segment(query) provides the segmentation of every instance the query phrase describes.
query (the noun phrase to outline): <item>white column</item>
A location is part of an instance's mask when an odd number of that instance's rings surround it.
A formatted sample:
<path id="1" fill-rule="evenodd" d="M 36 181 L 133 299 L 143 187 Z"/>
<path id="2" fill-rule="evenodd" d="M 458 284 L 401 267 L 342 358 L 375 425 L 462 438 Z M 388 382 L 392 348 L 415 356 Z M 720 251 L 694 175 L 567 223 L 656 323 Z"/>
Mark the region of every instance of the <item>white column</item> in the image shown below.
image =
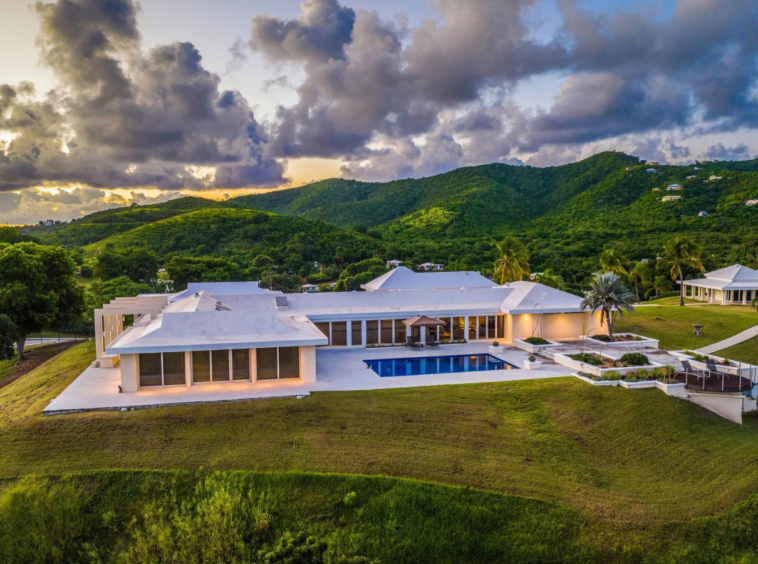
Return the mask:
<path id="1" fill-rule="evenodd" d="M 346 325 L 346 329 L 347 333 L 346 336 L 346 340 L 347 346 L 352 346 L 352 325 L 353 321 L 349 320 L 347 320 Z"/>
<path id="2" fill-rule="evenodd" d="M 367 329 L 367 322 L 366 320 L 362 320 L 360 321 L 361 325 L 362 331 L 361 330 L 362 340 L 361 344 L 364 348 L 365 347 L 367 343 L 366 337 Z"/>
<path id="3" fill-rule="evenodd" d="M 256 383 L 257 379 L 257 349 L 250 349 L 250 367 L 251 381 Z"/>
<path id="4" fill-rule="evenodd" d="M 742 290 L 742 303 L 743 305 L 747 305 L 747 290 Z"/>
<path id="5" fill-rule="evenodd" d="M 464 339 L 468 341 L 469 339 L 469 316 L 465 316 L 464 319 Z"/>
<path id="6" fill-rule="evenodd" d="M 422 343 L 426 343 L 426 327 L 421 327 L 420 330 L 420 339 Z"/>
<path id="7" fill-rule="evenodd" d="M 315 346 L 299 346 L 300 364 L 300 378 L 303 383 L 316 383 L 316 350 Z"/>
<path id="8" fill-rule="evenodd" d="M 185 383 L 188 388 L 192 385 L 192 375 L 191 358 L 192 356 L 190 351 L 187 351 L 184 353 L 185 357 Z"/>
<path id="9" fill-rule="evenodd" d="M 96 358 L 100 358 L 104 355 L 103 334 L 103 317 L 102 310 L 96 309 L 94 312 L 94 326 L 95 330 L 96 352 Z"/>
<path id="10" fill-rule="evenodd" d="M 134 354 L 122 354 L 120 359 L 121 381 L 122 392 L 129 393 L 138 391 L 139 387 L 138 360 L 138 355 Z"/>

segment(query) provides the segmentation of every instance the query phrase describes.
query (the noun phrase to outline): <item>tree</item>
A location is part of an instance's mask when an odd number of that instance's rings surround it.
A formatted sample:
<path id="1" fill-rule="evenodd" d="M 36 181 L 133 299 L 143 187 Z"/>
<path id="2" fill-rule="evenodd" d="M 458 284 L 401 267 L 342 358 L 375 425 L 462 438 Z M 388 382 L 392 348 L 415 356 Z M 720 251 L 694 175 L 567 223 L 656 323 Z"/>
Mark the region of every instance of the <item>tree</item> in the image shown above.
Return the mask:
<path id="1" fill-rule="evenodd" d="M 494 265 L 494 271 L 495 279 L 501 285 L 513 281 L 520 280 L 531 271 L 529 263 L 530 255 L 526 246 L 513 236 L 507 236 L 502 242 L 494 244 L 499 255 Z"/>
<path id="2" fill-rule="evenodd" d="M 348 266 L 340 273 L 335 289 L 337 291 L 348 291 L 359 290 L 360 286 L 387 272 L 386 263 L 381 259 L 377 258 L 373 258 L 357 262 Z"/>
<path id="3" fill-rule="evenodd" d="M 156 281 L 159 264 L 156 254 L 150 250 L 139 248 L 127 248 L 122 250 L 110 249 L 104 249 L 99 253 L 94 270 L 94 275 L 102 280 L 109 280 L 123 276 L 126 276 L 134 282 L 152 284 Z"/>
<path id="4" fill-rule="evenodd" d="M 628 259 L 614 249 L 607 249 L 600 255 L 599 260 L 601 271 L 606 272 L 612 272 L 626 277 L 627 273 L 624 265 L 629 262 Z"/>
<path id="5" fill-rule="evenodd" d="M 639 283 L 645 284 L 649 282 L 652 274 L 648 263 L 642 262 L 637 262 L 634 266 L 628 273 L 628 280 L 634 284 L 636 298 L 639 303 L 640 299 L 639 290 Z"/>
<path id="6" fill-rule="evenodd" d="M 12 358 L 14 354 L 14 345 L 17 339 L 17 328 L 9 316 L 0 314 L 0 360 L 8 360 Z"/>
<path id="7" fill-rule="evenodd" d="M 623 319 L 625 311 L 633 315 L 634 303 L 634 294 L 629 290 L 616 273 L 608 272 L 594 273 L 589 287 L 581 304 L 581 310 L 590 309 L 593 313 L 599 310 L 601 311 L 601 327 L 607 322 L 608 332 L 611 342 L 614 342 L 613 329 L 616 312 Z"/>
<path id="8" fill-rule="evenodd" d="M 245 272 L 238 264 L 224 259 L 209 257 L 179 257 L 175 256 L 166 264 L 165 268 L 174 290 L 181 290 L 186 289 L 189 282 L 217 282 L 246 280 L 247 276 Z"/>
<path id="9" fill-rule="evenodd" d="M 126 276 L 122 276 L 107 281 L 95 280 L 88 289 L 86 293 L 87 314 L 91 316 L 94 309 L 101 308 L 105 304 L 118 297 L 131 297 L 139 294 L 153 292 L 151 285 L 136 283 Z"/>
<path id="10" fill-rule="evenodd" d="M 657 296 L 663 293 L 671 291 L 672 287 L 671 281 L 665 276 L 661 275 L 662 276 L 656 276 L 652 283 L 645 293 L 646 298 L 650 296 L 653 292 Z"/>
<path id="11" fill-rule="evenodd" d="M 17 244 L 0 244 L 0 313 L 10 318 L 16 329 L 18 357 L 19 361 L 24 360 L 24 348 L 27 337 L 31 333 L 43 331 L 76 320 L 84 311 L 84 289 L 75 278 L 76 265 L 69 252 L 60 247 L 45 246 L 32 243 L 19 243 Z"/>
<path id="12" fill-rule="evenodd" d="M 562 290 L 566 289 L 566 284 L 563 278 L 559 275 L 552 272 L 549 269 L 535 276 L 535 281 L 546 286 L 557 289 Z"/>
<path id="13" fill-rule="evenodd" d="M 272 271 L 267 271 L 261 274 L 260 287 L 267 288 L 274 291 L 280 291 L 289 293 L 296 292 L 301 290 L 301 283 L 300 278 L 293 274 L 279 273 Z"/>
<path id="14" fill-rule="evenodd" d="M 682 267 L 686 266 L 697 269 L 704 273 L 705 269 L 701 261 L 702 247 L 687 237 L 676 236 L 664 244 L 664 251 L 663 262 L 670 267 L 670 273 L 672 280 L 679 280 L 680 288 L 680 306 L 684 306 L 684 295 L 683 272 Z"/>

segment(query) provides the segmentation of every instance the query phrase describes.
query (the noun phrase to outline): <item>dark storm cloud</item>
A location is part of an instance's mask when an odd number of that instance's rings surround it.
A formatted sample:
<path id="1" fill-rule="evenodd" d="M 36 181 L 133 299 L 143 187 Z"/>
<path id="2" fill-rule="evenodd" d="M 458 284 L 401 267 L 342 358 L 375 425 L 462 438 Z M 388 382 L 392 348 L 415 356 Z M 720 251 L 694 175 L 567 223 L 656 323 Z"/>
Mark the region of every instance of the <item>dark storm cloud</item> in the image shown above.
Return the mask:
<path id="1" fill-rule="evenodd" d="M 607 10 L 599 13 L 579 9 L 573 0 L 563 0 L 559 5 L 564 24 L 549 40 L 536 40 L 529 24 L 537 0 L 436 0 L 433 4 L 440 17 L 412 29 L 382 20 L 374 13 L 358 12 L 350 35 L 320 32 L 316 36 L 330 38 L 330 50 L 313 48 L 314 56 L 306 56 L 299 41 L 287 46 L 287 33 L 262 35 L 260 18 L 254 19 L 251 46 L 277 63 L 300 63 L 307 76 L 298 89 L 299 101 L 293 106 L 280 108 L 272 137 L 273 154 L 284 156 L 341 156 L 351 162 L 345 168 L 346 175 L 407 173 L 510 158 L 512 152 L 551 150 L 550 154 L 576 154 L 570 147 L 628 135 L 652 135 L 653 142 L 661 143 L 661 133 L 696 127 L 722 131 L 758 126 L 758 101 L 755 94 L 758 45 L 758 5 L 752 0 L 680 0 L 671 14 L 664 17 L 652 8 Z M 521 81 L 547 73 L 563 77 L 563 85 L 548 110 L 528 111 L 513 107 L 510 96 Z M 342 7 L 333 2 L 306 3 L 301 18 L 287 22 L 276 20 L 277 29 L 291 29 L 296 38 L 308 30 L 335 29 L 330 23 Z M 686 158 L 686 150 L 668 142 L 671 158 Z M 389 150 L 367 149 L 378 142 Z M 426 137 L 422 147 L 414 138 Z M 447 163 L 435 160 L 447 154 Z M 400 154 L 411 162 L 399 163 Z M 315 10 L 322 4 L 330 9 Z"/>
<path id="2" fill-rule="evenodd" d="M 256 121 L 246 100 L 237 92 L 219 90 L 220 78 L 203 67 L 201 55 L 190 42 L 160 45 L 145 53 L 141 51 L 135 4 L 130 0 L 60 0 L 56 3 L 35 5 L 41 24 L 39 40 L 43 61 L 55 72 L 60 87 L 40 102 L 29 93 L 27 87 L 0 86 L 0 127 L 18 135 L 7 148 L 0 163 L 0 189 L 11 189 L 38 184 L 43 181 L 82 182 L 101 187 L 154 185 L 165 189 L 213 187 L 223 180 L 239 185 L 279 185 L 285 180 L 283 165 L 266 155 L 266 134 Z M 198 178 L 188 172 L 187 166 L 218 167 L 218 175 Z"/>
<path id="3" fill-rule="evenodd" d="M 335 0 L 307 0 L 301 5 L 302 13 L 298 19 L 286 21 L 263 14 L 256 15 L 252 20 L 250 46 L 253 51 L 260 51 L 274 61 L 327 61 L 331 59 L 345 59 L 344 47 L 350 40 L 356 16 L 354 10 L 342 6 Z"/>
<path id="4" fill-rule="evenodd" d="M 732 147 L 726 147 L 721 143 L 709 147 L 704 156 L 706 160 L 720 160 L 727 161 L 746 160 L 751 159 L 750 148 L 743 144 Z"/>

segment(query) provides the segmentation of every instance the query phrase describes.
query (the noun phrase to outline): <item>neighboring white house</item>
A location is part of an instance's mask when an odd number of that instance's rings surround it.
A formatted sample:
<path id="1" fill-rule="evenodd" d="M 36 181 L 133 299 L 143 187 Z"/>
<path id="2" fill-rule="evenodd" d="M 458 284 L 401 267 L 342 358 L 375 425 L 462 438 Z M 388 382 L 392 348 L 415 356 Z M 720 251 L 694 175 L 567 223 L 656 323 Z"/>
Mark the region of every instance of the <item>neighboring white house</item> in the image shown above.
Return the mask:
<path id="1" fill-rule="evenodd" d="M 737 264 L 715 271 L 706 273 L 704 278 L 684 281 L 685 293 L 688 297 L 698 300 L 725 305 L 729 304 L 748 305 L 758 296 L 758 271 L 741 265 Z"/>
<path id="2" fill-rule="evenodd" d="M 660 200 L 664 202 L 680 200 L 682 196 L 678 195 L 673 195 L 671 196 L 665 196 Z"/>
<path id="3" fill-rule="evenodd" d="M 303 292 L 308 293 L 316 293 L 320 291 L 319 285 L 307 283 L 308 284 L 303 284 L 302 287 Z"/>
<path id="4" fill-rule="evenodd" d="M 711 175 L 708 179 L 709 181 L 713 181 L 722 179 L 722 177 L 720 176 L 715 175 Z"/>
<path id="5" fill-rule="evenodd" d="M 750 199 L 752 200 L 747 200 L 745 205 L 748 206 L 753 206 L 758 205 L 758 199 Z"/>
<path id="6" fill-rule="evenodd" d="M 394 260 L 390 260 L 386 261 L 386 267 L 389 268 L 396 268 L 400 266 L 403 262 L 403 261 L 392 259 Z"/>
<path id="7" fill-rule="evenodd" d="M 682 189 L 681 185 L 677 184 L 669 184 L 666 189 L 669 191 L 671 191 L 682 190 Z"/>
<path id="8" fill-rule="evenodd" d="M 691 176 L 687 176 L 686 179 L 688 180 L 697 178 L 697 176 L 695 175 L 689 175 Z"/>
<path id="9" fill-rule="evenodd" d="M 646 169 L 646 172 L 649 173 L 655 173 L 656 171 L 656 169 L 654 168 L 650 168 Z"/>
<path id="10" fill-rule="evenodd" d="M 429 271 L 444 271 L 444 265 L 442 264 L 430 263 L 428 262 L 417 265 L 418 270 L 426 272 Z"/>
<path id="11" fill-rule="evenodd" d="M 701 210 L 703 211 L 698 212 L 698 216 L 701 217 L 708 217 L 709 215 L 707 211 Z"/>
<path id="12" fill-rule="evenodd" d="M 385 282 L 372 281 L 375 291 L 284 294 L 259 288 L 257 282 L 215 283 L 192 283 L 185 292 L 116 299 L 95 312 L 97 358 L 101 367 L 119 366 L 121 390 L 126 393 L 157 386 L 184 386 L 241 381 L 256 382 L 300 379 L 304 383 L 316 381 L 316 346 L 339 347 L 362 347 L 375 344 L 404 344 L 407 339 L 426 341 L 428 337 L 440 342 L 497 340 L 506 343 L 533 335 L 538 322 L 540 334 L 547 339 L 570 339 L 590 330 L 600 331 L 599 314 L 581 310 L 581 297 L 536 283 L 521 281 L 499 286 L 475 273 L 408 273 L 391 288 L 382 288 Z M 402 321 L 421 315 L 443 320 L 442 327 L 407 327 Z M 134 315 L 135 323 L 124 329 L 123 315 Z M 467 287 L 459 282 L 471 279 L 474 285 Z"/>

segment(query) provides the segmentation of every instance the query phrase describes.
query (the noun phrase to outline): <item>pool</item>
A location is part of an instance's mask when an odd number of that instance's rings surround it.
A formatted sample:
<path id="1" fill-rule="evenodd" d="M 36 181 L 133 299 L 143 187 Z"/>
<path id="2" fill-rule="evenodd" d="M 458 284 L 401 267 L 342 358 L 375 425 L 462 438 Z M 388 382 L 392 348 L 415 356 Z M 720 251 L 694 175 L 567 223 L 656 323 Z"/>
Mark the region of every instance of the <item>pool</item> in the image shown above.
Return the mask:
<path id="1" fill-rule="evenodd" d="M 489 354 L 471 354 L 467 355 L 460 355 L 406 358 L 367 360 L 363 361 L 381 377 L 412 376 L 421 375 L 500 370 L 509 370 L 517 367 Z"/>

